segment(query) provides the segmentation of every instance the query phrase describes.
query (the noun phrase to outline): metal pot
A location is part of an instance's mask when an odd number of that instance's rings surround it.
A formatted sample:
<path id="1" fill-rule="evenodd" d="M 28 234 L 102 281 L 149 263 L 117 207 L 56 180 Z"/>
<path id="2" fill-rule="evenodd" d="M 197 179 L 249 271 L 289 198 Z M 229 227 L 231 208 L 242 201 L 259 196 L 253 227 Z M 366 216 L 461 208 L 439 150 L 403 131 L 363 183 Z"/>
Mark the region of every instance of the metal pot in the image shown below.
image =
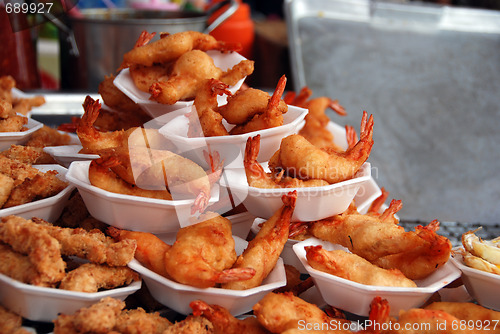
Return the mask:
<path id="1" fill-rule="evenodd" d="M 65 23 L 59 22 L 60 32 L 60 38 L 61 90 L 77 90 L 89 92 L 97 92 L 98 86 L 106 75 L 114 74 L 121 63 L 124 54 L 133 48 L 136 40 L 142 31 L 157 32 L 156 40 L 161 32 L 175 33 L 190 30 L 208 33 L 232 15 L 238 7 L 238 2 L 234 0 L 220 2 L 205 12 L 166 11 L 100 8 L 81 10 L 82 17 L 67 17 Z M 208 20 L 214 11 L 229 3 L 230 4 L 224 12 L 209 25 Z"/>

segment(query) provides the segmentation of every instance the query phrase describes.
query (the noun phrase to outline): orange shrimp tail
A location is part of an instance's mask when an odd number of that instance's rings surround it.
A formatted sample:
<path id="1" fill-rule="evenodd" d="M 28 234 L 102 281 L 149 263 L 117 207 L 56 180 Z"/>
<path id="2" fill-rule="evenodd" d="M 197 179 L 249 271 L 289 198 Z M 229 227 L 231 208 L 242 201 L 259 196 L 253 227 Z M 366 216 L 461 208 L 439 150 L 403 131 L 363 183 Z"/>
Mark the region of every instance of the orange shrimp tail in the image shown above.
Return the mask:
<path id="1" fill-rule="evenodd" d="M 211 186 L 217 182 L 220 178 L 221 177 L 224 164 L 224 160 L 220 161 L 220 155 L 218 151 L 212 152 L 214 153 L 208 153 L 210 152 L 204 150 L 203 153 L 204 158 L 206 162 L 210 165 L 210 170 L 208 174 L 209 182 Z"/>
<path id="2" fill-rule="evenodd" d="M 378 296 L 376 296 L 372 301 L 370 305 L 369 319 L 373 325 L 373 323 L 384 323 L 388 321 L 390 316 L 390 307 L 388 301 Z M 370 333 L 377 334 L 381 332 L 376 329 L 382 326 L 371 326 L 373 327 L 368 329 Z"/>
<path id="3" fill-rule="evenodd" d="M 159 97 L 162 93 L 163 89 L 162 84 L 161 82 L 156 82 L 151 85 L 149 89 L 149 92 L 151 95 L 150 99 L 155 99 Z"/>
<path id="4" fill-rule="evenodd" d="M 353 126 L 349 125 L 347 125 L 345 126 L 346 134 L 346 138 L 348 146 L 348 149 L 353 148 L 358 140 L 357 134 L 356 131 Z"/>
<path id="5" fill-rule="evenodd" d="M 300 90 L 299 95 L 294 92 L 290 92 L 285 95 L 284 99 L 285 103 L 293 105 L 300 107 L 304 107 L 306 103 L 306 102 L 312 95 L 312 91 L 309 87 L 305 86 Z"/>
<path id="6" fill-rule="evenodd" d="M 392 217 L 401 209 L 403 205 L 401 200 L 395 200 L 393 199 L 390 204 L 388 208 L 381 214 L 380 219 L 381 221 L 385 221 L 387 219 Z"/>
<path id="7" fill-rule="evenodd" d="M 209 198 L 210 198 L 209 194 L 203 193 L 205 192 L 200 192 L 196 198 L 191 209 L 191 214 L 193 214 L 197 212 L 197 211 L 201 213 L 205 210 L 209 203 Z"/>
<path id="8" fill-rule="evenodd" d="M 243 281 L 248 280 L 254 277 L 257 271 L 253 268 L 231 268 L 233 269 L 228 269 L 221 272 L 217 275 L 216 279 L 216 283 L 227 283 L 237 281 Z"/>
<path id="9" fill-rule="evenodd" d="M 140 47 L 145 45 L 149 43 L 154 37 L 156 34 L 156 32 L 149 33 L 145 30 L 143 31 L 142 31 L 134 46 L 134 48 Z"/>
<path id="10" fill-rule="evenodd" d="M 257 163 L 257 159 L 260 147 L 260 134 L 253 137 L 248 137 L 245 149 L 244 164 L 249 166 L 253 164 Z"/>
<path id="11" fill-rule="evenodd" d="M 111 168 L 117 166 L 121 164 L 120 160 L 117 157 L 111 156 L 104 158 L 102 157 L 94 160 L 91 162 L 95 162 L 98 165 L 103 168 Z"/>
<path id="12" fill-rule="evenodd" d="M 339 101 L 335 99 L 336 100 L 331 100 L 329 104 L 328 103 L 328 107 L 341 116 L 346 116 L 347 114 L 344 107 L 341 105 L 340 105 Z"/>
<path id="13" fill-rule="evenodd" d="M 314 246 L 305 246 L 304 248 L 306 252 L 306 258 L 309 260 L 313 260 L 319 263 L 324 263 L 325 261 L 323 254 L 321 254 L 322 247 L 321 245 L 318 245 Z"/>
<path id="14" fill-rule="evenodd" d="M 372 114 L 368 119 L 366 111 L 364 111 L 361 123 L 360 136 L 360 140 L 351 148 L 346 151 L 346 156 L 351 160 L 362 161 L 366 161 L 369 156 L 374 143 L 373 140 L 373 125 L 374 123 Z"/>
<path id="15" fill-rule="evenodd" d="M 305 234 L 308 229 L 311 222 L 295 222 L 290 225 L 289 236 L 289 238 L 293 238 L 299 235 Z"/>
<path id="16" fill-rule="evenodd" d="M 296 96 L 296 93 L 292 91 L 288 91 L 284 96 L 283 99 L 286 104 L 293 104 L 293 102 Z"/>
<path id="17" fill-rule="evenodd" d="M 101 104 L 99 103 L 99 99 L 93 100 L 90 96 L 86 96 L 86 98 L 83 104 L 84 112 L 78 123 L 77 127 L 77 131 L 84 132 L 87 136 L 92 134 L 96 136 L 98 131 L 94 128 L 94 124 L 98 117 L 100 113 L 101 108 Z"/>
<path id="18" fill-rule="evenodd" d="M 193 315 L 196 316 L 200 316 L 205 315 L 209 313 L 212 313 L 213 309 L 210 306 L 210 305 L 205 302 L 201 300 L 193 300 L 189 305 L 190 307 L 193 311 Z"/>
<path id="19" fill-rule="evenodd" d="M 113 238 L 113 239 L 117 240 L 121 240 L 121 232 L 122 230 L 113 226 L 109 226 L 106 230 L 107 234 Z"/>
<path id="20" fill-rule="evenodd" d="M 211 91 L 212 96 L 221 95 L 225 94 L 229 96 L 233 95 L 232 94 L 228 89 L 229 86 L 221 81 L 213 78 L 209 79 L 209 84 Z"/>
<path id="21" fill-rule="evenodd" d="M 285 89 L 286 85 L 287 79 L 285 75 L 283 75 L 279 80 L 276 88 L 268 104 L 268 109 L 273 109 L 278 107 L 280 101 Z"/>
<path id="22" fill-rule="evenodd" d="M 282 196 L 282 200 L 284 204 L 284 206 L 278 221 L 276 225 L 280 232 L 279 234 L 285 233 L 289 234 L 289 230 L 291 218 L 293 214 L 295 208 L 297 197 L 297 192 L 295 189 L 294 191 Z M 282 228 L 285 226 L 286 224 L 286 228 Z"/>
<path id="23" fill-rule="evenodd" d="M 381 189 L 381 195 L 374 200 L 370 206 L 369 210 L 368 208 L 368 213 L 377 214 L 380 210 L 380 209 L 387 199 L 389 195 L 389 193 L 383 186 Z"/>
<path id="24" fill-rule="evenodd" d="M 215 49 L 224 53 L 233 52 L 238 52 L 242 50 L 243 48 L 241 43 L 237 42 L 230 42 L 218 41 L 218 42 L 214 49 Z"/>

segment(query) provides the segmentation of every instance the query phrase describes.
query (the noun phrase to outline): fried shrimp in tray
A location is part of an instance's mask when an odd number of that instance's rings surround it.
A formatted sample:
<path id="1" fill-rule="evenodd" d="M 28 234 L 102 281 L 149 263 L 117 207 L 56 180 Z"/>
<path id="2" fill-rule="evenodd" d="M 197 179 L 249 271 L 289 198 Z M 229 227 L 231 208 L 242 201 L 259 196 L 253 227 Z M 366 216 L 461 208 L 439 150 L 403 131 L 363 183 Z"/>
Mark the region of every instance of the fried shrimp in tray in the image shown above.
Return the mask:
<path id="1" fill-rule="evenodd" d="M 450 256 L 452 246 L 450 241 L 445 237 L 439 235 L 435 232 L 439 229 L 439 222 L 434 221 L 424 227 L 419 225 L 414 231 L 405 232 L 404 228 L 394 223 L 393 216 L 401 206 L 401 202 L 393 200 L 385 213 L 379 216 L 369 215 L 363 215 L 356 212 L 350 212 L 314 222 L 310 226 L 309 232 L 316 237 L 347 248 L 352 252 L 385 269 L 397 268 L 407 277 L 411 279 L 422 279 L 428 276 L 446 263 Z"/>
<path id="2" fill-rule="evenodd" d="M 302 136 L 297 134 L 288 136 L 282 139 L 279 151 L 275 153 L 269 162 L 270 169 L 279 172 L 282 168 L 287 175 L 300 177 L 304 179 L 323 179 L 331 184 L 350 179 L 355 175 L 369 156 L 373 145 L 373 116 L 368 117 L 367 113 L 364 111 L 361 123 L 361 132 L 360 141 L 346 151 L 341 153 L 335 152 L 327 152 L 313 145 Z"/>
<path id="3" fill-rule="evenodd" d="M 297 197 L 296 190 L 282 197 L 283 205 L 272 217 L 265 222 L 258 233 L 249 243 L 246 249 L 238 258 L 232 268 L 234 270 L 238 268 L 253 268 L 255 271 L 255 275 L 249 279 L 226 283 L 222 285 L 223 288 L 237 290 L 244 290 L 259 286 L 275 266 L 288 238 L 290 223 L 295 207 Z"/>

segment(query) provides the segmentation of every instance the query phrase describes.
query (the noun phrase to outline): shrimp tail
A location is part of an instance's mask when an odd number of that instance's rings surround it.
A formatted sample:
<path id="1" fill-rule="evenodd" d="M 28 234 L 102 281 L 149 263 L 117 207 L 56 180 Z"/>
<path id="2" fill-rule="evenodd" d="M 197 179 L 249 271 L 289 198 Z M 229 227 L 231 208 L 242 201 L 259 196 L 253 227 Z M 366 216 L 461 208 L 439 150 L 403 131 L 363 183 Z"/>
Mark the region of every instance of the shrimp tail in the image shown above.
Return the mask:
<path id="1" fill-rule="evenodd" d="M 193 214 L 197 212 L 197 211 L 201 213 L 205 210 L 209 203 L 209 201 L 210 195 L 202 191 L 197 195 L 197 196 L 194 201 L 193 205 L 191 209 L 191 214 Z"/>
<path id="2" fill-rule="evenodd" d="M 390 204 L 388 208 L 381 214 L 380 219 L 383 222 L 392 217 L 401 209 L 403 205 L 401 200 L 395 200 L 393 199 Z"/>
<path id="3" fill-rule="evenodd" d="M 358 161 L 367 159 L 371 151 L 373 144 L 373 114 L 368 118 L 367 112 L 364 111 L 361 123 L 360 134 L 360 140 L 351 148 L 346 151 L 346 156 L 348 159 Z"/>

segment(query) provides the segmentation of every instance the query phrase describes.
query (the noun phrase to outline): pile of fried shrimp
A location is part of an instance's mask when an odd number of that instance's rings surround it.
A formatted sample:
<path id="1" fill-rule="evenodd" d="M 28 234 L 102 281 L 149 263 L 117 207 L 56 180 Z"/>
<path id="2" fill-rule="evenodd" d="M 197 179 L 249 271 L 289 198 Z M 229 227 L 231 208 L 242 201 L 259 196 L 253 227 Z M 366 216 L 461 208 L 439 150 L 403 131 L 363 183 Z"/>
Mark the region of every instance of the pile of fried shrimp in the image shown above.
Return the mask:
<path id="1" fill-rule="evenodd" d="M 83 152 L 100 156 L 89 164 L 89 183 L 110 192 L 164 200 L 193 199 L 190 226 L 179 227 L 174 242 L 165 242 L 160 235 L 110 226 L 93 218 L 78 191 L 73 193 L 59 218 L 54 222 L 10 216 L 0 218 L 0 273 L 26 284 L 83 292 L 95 292 L 125 286 L 140 279 L 140 275 L 126 265 L 134 259 L 153 272 L 177 283 L 202 289 L 248 290 L 260 286 L 276 265 L 287 241 L 315 238 L 342 246 L 349 251 L 328 251 L 320 246 L 306 246 L 307 261 L 315 269 L 365 285 L 415 287 L 417 280 L 424 279 L 445 265 L 452 251 L 451 240 L 438 234 L 440 223 L 436 220 L 407 232 L 395 215 L 402 207 L 402 201 L 394 199 L 385 207 L 389 192 L 382 188 L 382 195 L 374 201 L 365 213 L 360 213 L 354 202 L 342 213 L 316 221 L 291 222 L 296 205 L 298 188 L 326 186 L 354 178 L 370 156 L 373 147 L 374 117 L 365 111 L 360 115 L 359 134 L 353 125 L 345 125 L 345 138 L 335 138 L 329 129 L 329 111 L 343 117 L 347 113 L 338 100 L 322 96 L 316 98 L 307 86 L 296 92 L 286 91 L 287 77 L 282 75 L 271 94 L 245 85 L 234 93 L 229 88 L 254 72 L 254 62 L 246 59 L 226 70 L 218 69 L 207 52 L 236 53 L 240 45 L 218 41 L 208 34 L 190 31 L 172 34 L 161 33 L 159 39 L 152 40 L 156 34 L 143 31 L 130 51 L 124 54 L 120 68 L 103 79 L 99 86 L 100 100 L 87 96 L 82 103 L 83 114 L 57 129 L 77 133 Z M 227 308 L 198 299 L 190 302 L 192 313 L 187 316 L 161 314 L 165 309 L 145 287 L 123 301 L 107 297 L 72 314 L 63 313 L 53 320 L 54 334 L 123 333 L 173 334 L 178 333 L 381 333 L 438 333 L 445 327 L 448 333 L 497 333 L 500 313 L 473 303 L 441 302 L 437 293 L 420 308 L 401 310 L 398 317 L 391 317 L 389 302 L 379 297 L 373 298 L 368 319 L 357 328 L 343 309 L 313 304 L 300 296 L 315 285 L 314 280 L 285 263 L 286 285 L 268 293 L 243 317 L 234 317 Z M 243 158 L 246 180 L 250 186 L 260 188 L 287 188 L 280 208 L 261 225 L 258 233 L 247 236 L 248 244 L 241 254 L 236 253 L 231 220 L 226 209 L 226 203 L 234 204 L 230 194 L 213 204 L 209 203 L 211 191 L 221 177 L 224 167 L 219 152 L 204 152 L 208 169 L 184 156 L 155 129 L 145 127 L 152 117 L 113 84 L 117 74 L 125 69 L 129 71 L 134 84 L 159 104 L 172 105 L 180 101 L 193 101 L 193 110 L 187 114 L 189 137 L 229 136 L 249 133 Z M 44 125 L 25 145 L 14 145 L 0 154 L 0 209 L 54 195 L 68 185 L 52 172 L 41 173 L 33 165 L 54 162 L 42 149 L 49 145 L 68 145 L 70 137 Z M 270 170 L 265 170 L 257 159 L 261 146 L 261 136 L 258 131 L 282 126 L 289 105 L 308 109 L 304 127 L 297 133 L 282 138 L 278 149 L 267 162 Z M 19 100 L 11 96 L 15 81 L 9 76 L 0 79 L 0 131 L 23 131 L 28 109 L 43 102 L 43 98 Z M 472 231 L 464 235 L 463 243 L 474 256 L 486 256 L 494 273 L 497 269 L 497 245 L 482 242 Z M 21 316 L 0 306 L 0 333 L 24 333 Z M 460 324 L 471 322 L 482 327 L 464 331 Z M 220 96 L 226 97 L 227 104 L 219 105 Z"/>

